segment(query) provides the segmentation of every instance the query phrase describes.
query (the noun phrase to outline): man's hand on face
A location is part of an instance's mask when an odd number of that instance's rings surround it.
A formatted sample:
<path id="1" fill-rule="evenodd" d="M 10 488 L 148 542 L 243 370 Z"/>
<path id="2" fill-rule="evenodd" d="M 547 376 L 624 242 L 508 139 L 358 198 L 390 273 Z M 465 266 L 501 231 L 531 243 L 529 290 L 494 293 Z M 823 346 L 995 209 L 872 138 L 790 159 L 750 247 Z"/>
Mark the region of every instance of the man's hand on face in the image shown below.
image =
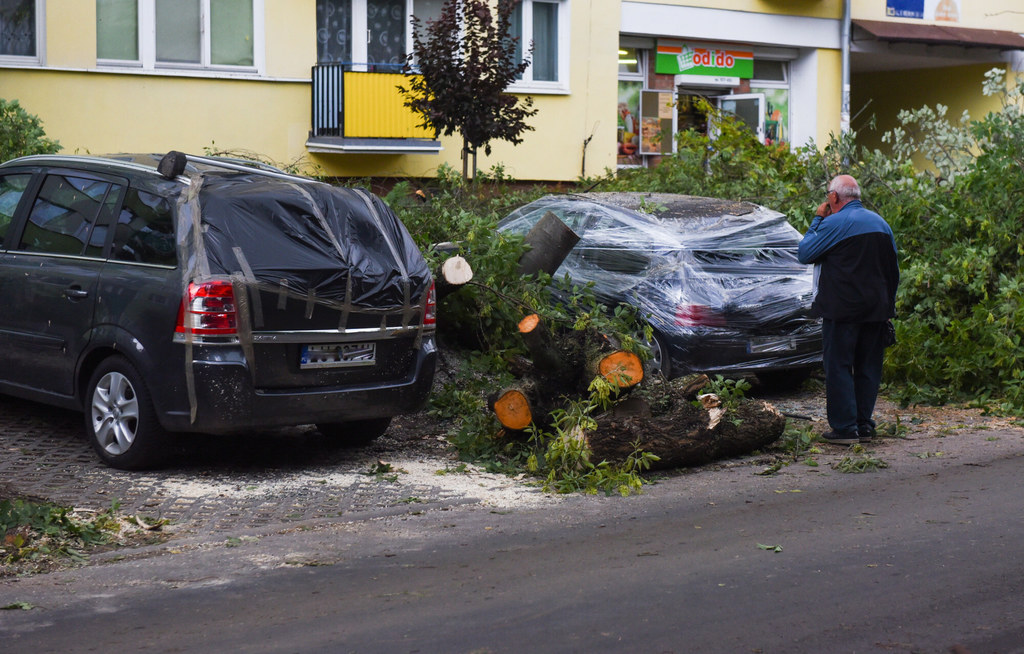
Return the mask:
<path id="1" fill-rule="evenodd" d="M 823 218 L 828 216 L 832 213 L 830 204 L 827 201 L 820 204 L 815 211 L 815 215 Z"/>

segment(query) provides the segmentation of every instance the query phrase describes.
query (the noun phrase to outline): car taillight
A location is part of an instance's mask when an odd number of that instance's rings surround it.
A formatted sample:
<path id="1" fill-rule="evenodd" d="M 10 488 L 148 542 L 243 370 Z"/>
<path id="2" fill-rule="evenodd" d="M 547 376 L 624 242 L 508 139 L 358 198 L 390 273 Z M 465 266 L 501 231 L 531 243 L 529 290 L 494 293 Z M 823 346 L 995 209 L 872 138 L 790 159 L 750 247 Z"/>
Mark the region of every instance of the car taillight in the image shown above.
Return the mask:
<path id="1" fill-rule="evenodd" d="M 189 333 L 200 336 L 237 336 L 237 314 L 232 283 L 226 281 L 211 281 L 201 283 L 191 282 L 180 308 L 176 333 Z"/>
<path id="2" fill-rule="evenodd" d="M 675 322 L 678 326 L 689 327 L 714 326 L 725 326 L 726 322 L 723 316 L 707 306 L 694 304 L 685 304 L 676 306 Z"/>
<path id="3" fill-rule="evenodd" d="M 436 326 L 436 293 L 434 281 L 432 282 L 427 295 L 424 312 L 423 326 Z"/>

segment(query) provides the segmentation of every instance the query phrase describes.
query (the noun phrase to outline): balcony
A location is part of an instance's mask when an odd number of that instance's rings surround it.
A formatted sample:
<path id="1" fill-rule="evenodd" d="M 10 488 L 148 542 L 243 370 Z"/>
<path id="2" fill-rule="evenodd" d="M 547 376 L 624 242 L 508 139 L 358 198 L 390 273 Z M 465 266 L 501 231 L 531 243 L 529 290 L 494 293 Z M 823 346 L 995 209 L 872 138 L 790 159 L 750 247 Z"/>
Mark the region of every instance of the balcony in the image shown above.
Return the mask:
<path id="1" fill-rule="evenodd" d="M 365 72 L 352 70 L 353 64 L 318 64 L 312 67 L 312 128 L 306 144 L 308 152 L 325 153 L 422 154 L 437 154 L 441 149 L 441 143 L 433 138 L 433 132 L 417 126 L 421 119 L 403 104 L 404 99 L 396 87 L 407 82 L 406 75 L 396 72 Z"/>

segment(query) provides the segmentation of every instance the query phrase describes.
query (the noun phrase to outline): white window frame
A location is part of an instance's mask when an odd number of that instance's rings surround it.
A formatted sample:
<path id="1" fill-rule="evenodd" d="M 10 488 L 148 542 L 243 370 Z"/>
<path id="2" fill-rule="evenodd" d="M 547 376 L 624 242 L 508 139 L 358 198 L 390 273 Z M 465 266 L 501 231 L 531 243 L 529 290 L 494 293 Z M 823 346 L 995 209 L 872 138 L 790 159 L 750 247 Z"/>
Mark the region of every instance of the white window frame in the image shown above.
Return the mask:
<path id="1" fill-rule="evenodd" d="M 533 6 L 535 1 L 557 5 L 557 19 L 558 23 L 557 38 L 558 48 L 557 81 L 534 81 L 532 77 L 532 64 L 524 71 L 522 79 L 513 82 L 507 90 L 512 93 L 551 94 L 564 94 L 569 92 L 570 13 L 569 8 L 570 0 L 521 0 L 523 32 L 521 36 L 524 52 L 532 40 Z M 353 4 L 352 30 L 353 34 L 366 32 L 366 0 L 352 0 Z M 406 0 L 406 9 L 409 20 L 406 33 L 406 53 L 413 52 L 412 20 L 414 7 L 413 0 Z M 366 61 L 365 43 L 358 45 L 353 41 L 352 62 Z M 356 64 L 354 70 L 362 70 L 366 67 Z"/>
<path id="2" fill-rule="evenodd" d="M 532 75 L 532 63 L 523 74 L 522 79 L 516 81 L 509 88 L 509 92 L 541 94 L 548 93 L 557 94 L 569 92 L 569 55 L 571 51 L 570 36 L 570 0 L 542 0 L 547 3 L 556 4 L 558 25 L 557 36 L 558 51 L 557 58 L 557 81 L 534 81 Z M 533 21 L 533 5 L 536 0 L 522 0 L 522 25 L 523 33 L 520 37 L 524 53 L 533 39 L 532 31 Z"/>
<path id="3" fill-rule="evenodd" d="M 352 25 L 351 30 L 352 34 L 350 58 L 352 63 L 351 70 L 359 72 L 364 72 L 368 70 L 368 45 L 369 39 L 367 15 L 367 0 L 351 0 L 352 6 Z M 405 50 L 407 55 L 413 51 L 413 28 L 412 19 L 414 8 L 414 0 L 405 0 L 405 14 L 408 18 L 405 28 Z M 356 38 L 356 34 L 365 34 L 367 38 Z"/>
<path id="4" fill-rule="evenodd" d="M 200 0 L 201 24 L 201 44 L 200 63 L 194 64 L 175 62 L 161 62 L 156 60 L 156 19 L 155 0 L 138 0 L 138 60 L 97 59 L 97 65 L 101 67 L 134 68 L 150 71 L 154 70 L 167 71 L 175 70 L 188 71 L 230 72 L 265 74 L 265 21 L 264 0 L 252 0 L 253 14 L 253 66 L 214 65 L 210 63 L 211 55 L 210 0 Z"/>
<path id="5" fill-rule="evenodd" d="M 45 62 L 46 43 L 45 38 L 46 10 L 46 4 L 45 0 L 35 0 L 35 22 L 36 54 L 32 56 L 8 55 L 0 55 L 0 66 L 11 65 L 44 66 Z"/>

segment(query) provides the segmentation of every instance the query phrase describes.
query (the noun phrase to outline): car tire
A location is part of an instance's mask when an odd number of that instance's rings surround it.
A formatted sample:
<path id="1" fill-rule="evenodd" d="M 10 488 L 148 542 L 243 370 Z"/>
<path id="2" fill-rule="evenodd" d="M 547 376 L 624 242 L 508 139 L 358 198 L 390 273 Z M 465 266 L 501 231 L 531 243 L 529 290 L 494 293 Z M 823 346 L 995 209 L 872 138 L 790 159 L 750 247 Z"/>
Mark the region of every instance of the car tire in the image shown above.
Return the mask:
<path id="1" fill-rule="evenodd" d="M 791 391 L 800 387 L 812 374 L 813 368 L 796 368 L 792 369 L 765 371 L 756 373 L 757 379 L 762 389 L 769 392 L 776 391 Z"/>
<path id="2" fill-rule="evenodd" d="M 347 446 L 361 446 L 369 443 L 384 434 L 390 425 L 392 417 L 358 420 L 335 423 L 317 423 L 316 427 L 325 437 Z"/>
<path id="3" fill-rule="evenodd" d="M 651 341 L 644 341 L 644 344 L 650 349 L 651 355 L 651 359 L 646 362 L 647 374 L 655 374 L 659 373 L 667 379 L 671 379 L 672 367 L 669 355 L 669 350 L 663 336 L 654 331 Z"/>
<path id="4" fill-rule="evenodd" d="M 102 460 L 111 467 L 128 470 L 137 470 L 151 467 L 159 461 L 164 451 L 166 435 L 157 418 L 148 389 L 134 366 L 124 357 L 114 356 L 104 360 L 91 376 L 85 395 L 86 406 L 85 416 L 86 430 L 92 446 Z"/>

